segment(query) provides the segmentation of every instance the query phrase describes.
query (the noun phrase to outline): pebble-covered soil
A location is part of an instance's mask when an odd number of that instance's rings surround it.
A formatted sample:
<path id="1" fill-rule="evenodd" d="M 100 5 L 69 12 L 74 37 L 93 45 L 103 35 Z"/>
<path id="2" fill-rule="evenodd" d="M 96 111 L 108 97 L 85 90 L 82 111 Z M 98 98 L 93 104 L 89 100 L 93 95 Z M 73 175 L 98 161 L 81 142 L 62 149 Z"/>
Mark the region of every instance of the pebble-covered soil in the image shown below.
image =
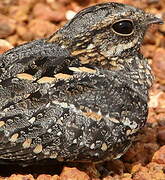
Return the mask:
<path id="1" fill-rule="evenodd" d="M 155 82 L 150 92 L 149 113 L 147 124 L 140 134 L 136 141 L 124 156 L 118 160 L 102 164 L 102 169 L 106 169 L 109 173 L 108 175 L 104 172 L 105 176 L 102 180 L 165 180 L 165 24 L 160 26 L 152 26 L 146 35 L 144 44 L 141 50 L 148 59 L 155 75 Z M 85 7 L 98 3 L 105 2 L 111 2 L 106 0 L 28 0 L 0 0 L 0 53 L 20 44 L 36 39 L 47 37 L 59 28 L 65 24 L 67 20 L 71 19 L 75 14 L 77 12 Z M 0 180 L 4 179 L 7 180 L 67 180 L 99 180 L 99 178 L 91 178 L 86 171 L 79 170 L 79 165 L 70 167 L 68 164 L 60 165 L 55 165 L 51 164 L 50 167 L 44 167 L 40 168 L 28 167 L 21 168 L 14 165 L 9 166 L 5 165 L 0 165 Z M 156 14 L 165 20 L 165 0 L 112 0 L 114 1 L 129 4 L 144 9 L 149 12 Z"/>

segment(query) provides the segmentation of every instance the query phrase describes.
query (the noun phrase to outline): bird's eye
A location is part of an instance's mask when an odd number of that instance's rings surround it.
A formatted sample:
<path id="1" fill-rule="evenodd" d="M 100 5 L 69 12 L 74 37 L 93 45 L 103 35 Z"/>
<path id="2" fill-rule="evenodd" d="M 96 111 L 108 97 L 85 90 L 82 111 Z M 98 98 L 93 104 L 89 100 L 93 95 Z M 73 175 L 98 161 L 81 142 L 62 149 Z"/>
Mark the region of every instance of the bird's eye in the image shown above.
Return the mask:
<path id="1" fill-rule="evenodd" d="M 117 22 L 115 22 L 112 26 L 112 28 L 114 32 L 120 35 L 127 36 L 133 33 L 134 29 L 134 26 L 132 21 L 130 20 L 121 20 Z"/>

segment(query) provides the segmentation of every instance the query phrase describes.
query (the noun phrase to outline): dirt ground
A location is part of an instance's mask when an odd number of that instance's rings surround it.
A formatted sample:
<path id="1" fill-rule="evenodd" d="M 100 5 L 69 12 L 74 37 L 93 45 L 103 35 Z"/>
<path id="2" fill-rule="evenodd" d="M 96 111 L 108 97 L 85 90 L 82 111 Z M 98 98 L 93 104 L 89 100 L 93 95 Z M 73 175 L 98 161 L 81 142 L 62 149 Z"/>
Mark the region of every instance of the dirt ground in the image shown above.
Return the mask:
<path id="1" fill-rule="evenodd" d="M 124 156 L 117 160 L 111 162 L 107 162 L 101 165 L 111 173 L 103 178 L 103 180 L 165 180 L 165 24 L 158 26 L 152 26 L 145 36 L 145 40 L 142 48 L 141 49 L 142 53 L 147 57 L 155 75 L 155 81 L 150 93 L 149 110 L 149 114 L 146 126 L 142 129 L 140 134 L 136 141 Z M 47 37 L 59 28 L 64 25 L 67 21 L 73 17 L 75 13 L 84 8 L 97 3 L 108 2 L 111 1 L 95 0 L 0 0 L 0 53 L 20 44 L 36 39 Z M 91 179 L 87 173 L 75 167 L 70 167 L 70 165 L 53 166 L 51 163 L 50 168 L 42 168 L 38 171 L 34 168 L 22 168 L 14 166 L 15 165 L 9 167 L 5 165 L 0 165 L 0 180 L 6 176 L 5 180 L 35 180 L 33 179 L 42 180 L 87 180 Z M 112 0 L 115 2 L 119 2 L 129 4 L 143 9 L 151 13 L 156 14 L 165 20 L 165 0 Z M 99 180 L 99 178 L 93 178 L 93 180 Z"/>

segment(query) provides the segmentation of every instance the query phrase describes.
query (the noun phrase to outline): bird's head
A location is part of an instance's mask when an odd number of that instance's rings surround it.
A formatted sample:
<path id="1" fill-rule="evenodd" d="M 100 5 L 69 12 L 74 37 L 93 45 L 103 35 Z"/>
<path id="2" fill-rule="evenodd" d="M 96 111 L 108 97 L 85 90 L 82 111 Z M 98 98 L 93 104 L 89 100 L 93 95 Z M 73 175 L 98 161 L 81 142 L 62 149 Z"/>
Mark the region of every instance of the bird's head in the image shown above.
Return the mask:
<path id="1" fill-rule="evenodd" d="M 146 13 L 142 10 L 128 5 L 117 3 L 103 3 L 85 9 L 76 14 L 74 18 L 70 21 L 62 28 L 49 39 L 50 42 L 56 41 L 60 41 L 62 45 L 70 50 L 73 56 L 81 56 L 84 60 L 91 57 L 95 57 L 95 54 L 99 53 L 101 55 L 109 59 L 112 57 L 126 57 L 133 53 L 137 52 L 143 40 L 144 34 L 148 27 L 152 24 L 158 24 L 163 23 L 161 19 L 153 15 Z"/>

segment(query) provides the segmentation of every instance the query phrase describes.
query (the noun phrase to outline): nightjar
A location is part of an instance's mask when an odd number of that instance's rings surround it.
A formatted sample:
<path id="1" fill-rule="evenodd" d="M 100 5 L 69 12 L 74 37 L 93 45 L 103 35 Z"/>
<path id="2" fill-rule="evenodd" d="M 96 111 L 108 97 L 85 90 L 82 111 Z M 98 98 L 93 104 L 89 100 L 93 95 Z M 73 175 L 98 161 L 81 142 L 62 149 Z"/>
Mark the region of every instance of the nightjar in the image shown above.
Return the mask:
<path id="1" fill-rule="evenodd" d="M 146 29 L 152 24 L 161 24 L 162 20 L 139 9 L 127 5 L 116 3 L 103 3 L 85 9 L 81 11 L 70 21 L 63 27 L 48 38 L 37 40 L 21 45 L 6 52 L 0 56 L 0 161 L 16 162 L 24 164 L 32 163 L 39 160 L 46 159 L 54 159 L 60 161 L 94 162 L 96 163 L 117 158 L 124 154 L 131 144 L 137 134 L 139 129 L 145 124 L 147 116 L 147 110 L 148 90 L 152 84 L 152 79 L 151 70 L 146 60 L 139 51 Z"/>

